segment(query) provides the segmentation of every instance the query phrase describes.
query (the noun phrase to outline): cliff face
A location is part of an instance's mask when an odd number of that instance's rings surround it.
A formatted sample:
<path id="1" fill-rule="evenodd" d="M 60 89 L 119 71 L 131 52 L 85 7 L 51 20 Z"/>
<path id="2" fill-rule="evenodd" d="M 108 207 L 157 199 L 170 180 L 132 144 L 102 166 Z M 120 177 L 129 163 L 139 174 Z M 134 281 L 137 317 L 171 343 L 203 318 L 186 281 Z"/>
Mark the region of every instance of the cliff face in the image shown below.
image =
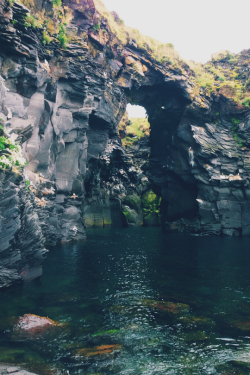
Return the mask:
<path id="1" fill-rule="evenodd" d="M 8 251 L 16 260 L 14 279 L 25 269 L 32 269 L 35 256 L 35 268 L 43 261 L 34 254 L 43 254 L 43 235 L 46 244 L 53 245 L 59 242 L 80 240 L 85 238 L 84 226 L 137 225 L 159 225 L 159 204 L 162 225 L 171 231 L 185 231 L 200 234 L 250 235 L 250 203 L 249 172 L 250 158 L 249 109 L 236 103 L 219 91 L 210 94 L 205 90 L 197 90 L 193 82 L 194 74 L 185 63 L 157 62 L 148 49 L 139 47 L 134 40 L 128 39 L 126 44 L 122 44 L 111 31 L 108 24 L 97 11 L 92 1 L 64 1 L 72 9 L 74 18 L 66 30 L 71 39 L 66 49 L 61 48 L 56 38 L 46 45 L 43 29 L 27 27 L 25 19 L 28 9 L 17 3 L 11 5 L 5 0 L 0 5 L 0 75 L 5 80 L 1 82 L 0 117 L 5 121 L 5 129 L 22 144 L 23 154 L 29 164 L 25 169 L 25 179 L 34 186 L 29 192 L 18 184 L 11 173 L 2 174 L 3 192 L 1 196 L 7 215 L 15 201 L 6 201 L 4 194 L 10 189 L 17 202 L 16 221 L 11 224 L 9 233 L 2 225 L 3 236 L 7 233 Z M 149 140 L 144 139 L 125 151 L 118 136 L 118 126 L 128 102 L 144 106 L 148 113 L 151 130 Z M 18 259 L 21 245 L 26 252 L 29 224 L 28 214 L 36 214 L 31 240 L 37 238 L 37 246 L 29 249 L 30 259 Z M 51 3 L 44 0 L 43 7 L 48 13 L 53 11 Z M 9 259 L 5 266 L 11 270 L 14 263 Z M 39 3 L 34 2 L 34 7 L 41 11 Z M 5 256 L 0 253 L 2 262 Z"/>
<path id="2" fill-rule="evenodd" d="M 46 250 L 44 247 L 44 239 L 34 201 L 28 194 L 25 183 L 22 177 L 17 175 L 13 172 L 0 172 L 0 205 L 1 209 L 0 218 L 0 257 L 1 261 L 0 266 L 0 287 L 5 287 L 10 285 L 14 282 L 23 279 L 27 280 L 41 276 L 42 272 L 41 265 L 45 258 Z"/>

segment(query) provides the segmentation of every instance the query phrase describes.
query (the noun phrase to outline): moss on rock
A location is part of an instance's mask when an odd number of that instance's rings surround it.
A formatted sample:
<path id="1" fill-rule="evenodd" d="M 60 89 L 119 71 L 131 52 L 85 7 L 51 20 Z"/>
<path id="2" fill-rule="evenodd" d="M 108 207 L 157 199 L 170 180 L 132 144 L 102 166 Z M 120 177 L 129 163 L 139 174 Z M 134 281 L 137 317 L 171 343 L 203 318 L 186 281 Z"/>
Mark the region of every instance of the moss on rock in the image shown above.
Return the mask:
<path id="1" fill-rule="evenodd" d="M 123 202 L 124 205 L 128 206 L 138 212 L 142 211 L 141 210 L 141 200 L 139 196 L 136 194 L 134 193 L 130 195 L 127 195 Z"/>
<path id="2" fill-rule="evenodd" d="M 122 210 L 124 217 L 126 226 L 127 225 L 136 225 L 138 226 L 143 225 L 142 214 L 137 212 L 137 211 L 133 209 L 128 206 L 124 205 Z"/>
<path id="3" fill-rule="evenodd" d="M 160 207 L 161 197 L 158 197 L 152 190 L 148 190 L 142 197 L 142 201 L 143 215 L 144 224 L 148 226 L 156 226 L 160 225 Z"/>

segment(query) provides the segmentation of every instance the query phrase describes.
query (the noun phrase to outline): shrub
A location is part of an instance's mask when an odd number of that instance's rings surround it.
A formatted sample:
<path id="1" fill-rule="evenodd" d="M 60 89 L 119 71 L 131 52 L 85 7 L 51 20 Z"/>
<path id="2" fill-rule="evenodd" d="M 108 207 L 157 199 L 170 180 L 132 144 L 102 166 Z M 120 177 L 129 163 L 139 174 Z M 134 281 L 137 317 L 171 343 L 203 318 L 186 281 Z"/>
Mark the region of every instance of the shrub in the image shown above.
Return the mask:
<path id="1" fill-rule="evenodd" d="M 21 147 L 12 140 L 12 139 L 2 136 L 1 138 L 0 136 L 0 150 L 3 150 L 8 149 L 8 150 L 10 154 L 9 156 L 4 155 L 0 156 L 0 168 L 4 170 L 10 168 L 14 166 L 24 166 L 26 163 L 25 159 L 22 156 Z"/>
<path id="2" fill-rule="evenodd" d="M 45 44 L 49 44 L 52 40 L 52 39 L 46 31 L 43 31 L 43 39 L 42 43 Z"/>
<path id="3" fill-rule="evenodd" d="M 61 0 L 53 0 L 53 7 L 58 7 L 59 9 L 62 5 L 62 4 Z"/>
<path id="4" fill-rule="evenodd" d="M 34 8 L 35 4 L 34 6 L 34 0 L 21 0 L 17 1 L 20 2 L 25 6 L 30 9 Z"/>
<path id="5" fill-rule="evenodd" d="M 5 138 L 4 137 L 0 137 L 0 150 L 4 150 L 5 148 Z"/>
<path id="6" fill-rule="evenodd" d="M 24 25 L 27 27 L 37 28 L 41 28 L 42 27 L 42 23 L 41 20 L 37 20 L 34 16 L 28 13 L 25 19 Z"/>
<path id="7" fill-rule="evenodd" d="M 200 87 L 204 88 L 211 89 L 213 88 L 214 78 L 212 74 L 204 70 L 202 64 L 197 63 L 190 61 L 189 60 L 188 64 L 190 67 L 195 73 L 197 78 L 196 77 L 196 81 Z"/>
<path id="8" fill-rule="evenodd" d="M 97 24 L 93 25 L 92 29 L 97 32 L 98 30 L 99 32 L 100 27 L 100 23 L 95 23 Z"/>
<path id="9" fill-rule="evenodd" d="M 229 51 L 227 50 L 222 50 L 212 55 L 212 60 L 214 61 L 218 61 L 223 59 L 228 56 L 230 56 L 230 58 L 234 57 L 230 54 L 229 55 Z"/>
<path id="10" fill-rule="evenodd" d="M 235 118 L 232 118 L 231 120 L 234 126 L 236 127 L 240 122 L 240 120 Z"/>
<path id="11" fill-rule="evenodd" d="M 242 104 L 247 107 L 249 107 L 250 99 L 250 97 L 246 97 L 245 99 L 244 97 L 244 100 Z"/>
<path id="12" fill-rule="evenodd" d="M 61 46 L 65 49 L 67 48 L 67 43 L 68 45 L 69 40 L 66 34 L 65 26 L 61 24 L 59 26 L 59 33 L 57 37 L 58 41 L 59 41 Z"/>

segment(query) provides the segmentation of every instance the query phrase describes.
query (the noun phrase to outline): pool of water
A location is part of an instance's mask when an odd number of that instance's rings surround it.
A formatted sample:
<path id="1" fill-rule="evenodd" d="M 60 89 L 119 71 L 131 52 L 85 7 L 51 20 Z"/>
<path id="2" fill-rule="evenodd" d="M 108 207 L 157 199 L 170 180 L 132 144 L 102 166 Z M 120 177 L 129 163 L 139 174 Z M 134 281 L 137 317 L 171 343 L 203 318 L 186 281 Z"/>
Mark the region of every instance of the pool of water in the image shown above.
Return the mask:
<path id="1" fill-rule="evenodd" d="M 88 375 L 137 374 L 153 375 L 164 374 L 222 374 L 250 374 L 250 243 L 248 238 L 192 237 L 164 234 L 157 228 L 114 229 L 88 230 L 88 240 L 80 244 L 63 245 L 51 250 L 45 263 L 43 276 L 39 279 L 0 292 L 0 362 L 20 365 L 39 374 L 84 374 Z M 14 330 L 18 319 L 25 314 L 34 314 L 52 319 L 60 324 L 52 330 L 23 335 Z"/>

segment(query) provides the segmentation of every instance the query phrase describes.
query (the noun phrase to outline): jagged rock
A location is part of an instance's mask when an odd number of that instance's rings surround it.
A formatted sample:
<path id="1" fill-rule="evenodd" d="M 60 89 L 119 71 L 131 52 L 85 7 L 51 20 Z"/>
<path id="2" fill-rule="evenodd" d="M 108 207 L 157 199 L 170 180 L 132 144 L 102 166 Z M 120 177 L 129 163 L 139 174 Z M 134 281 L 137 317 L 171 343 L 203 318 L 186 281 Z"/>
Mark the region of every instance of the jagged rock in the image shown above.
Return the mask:
<path id="1" fill-rule="evenodd" d="M 21 176 L 11 172 L 6 172 L 0 171 L 0 208 L 1 206 L 0 215 L 0 258 L 1 262 L 0 269 L 0 288 L 8 286 L 16 281 L 32 279 L 42 275 L 42 270 L 41 266 L 45 259 L 46 251 L 44 247 L 44 239 L 39 220 L 37 210 L 34 203 L 34 199 L 31 194 L 27 191 L 25 182 Z"/>
<path id="2" fill-rule="evenodd" d="M 163 225 L 169 230 L 200 234 L 250 235 L 250 190 L 249 183 L 250 161 L 250 124 L 249 109 L 238 105 L 230 99 L 225 91 L 219 89 L 211 95 L 201 88 L 198 95 L 190 78 L 193 74 L 184 62 L 179 62 L 180 66 L 173 66 L 170 61 L 160 62 L 155 60 L 147 46 L 139 47 L 135 41 L 129 38 L 124 45 L 112 33 L 107 23 L 98 13 L 92 0 L 65 0 L 63 5 L 68 5 L 73 11 L 74 18 L 70 27 L 72 39 L 66 50 L 55 39 L 45 46 L 43 42 L 43 30 L 38 28 L 27 28 L 24 23 L 28 9 L 21 4 L 15 2 L 12 8 L 7 0 L 3 0 L 0 5 L 0 116 L 5 124 L 5 128 L 22 143 L 23 153 L 28 163 L 24 172 L 32 184 L 33 193 L 28 193 L 22 181 L 7 173 L 0 176 L 3 190 L 0 194 L 0 203 L 5 210 L 1 214 L 2 225 L 0 234 L 2 251 L 0 255 L 1 262 L 0 285 L 8 285 L 22 276 L 31 278 L 41 274 L 41 264 L 45 253 L 43 246 L 62 242 L 77 241 L 85 238 L 84 227 L 122 225 L 125 212 L 126 224 Z M 118 135 L 118 125 L 125 111 L 128 101 L 141 105 L 146 109 L 151 129 L 150 135 L 135 142 L 125 150 Z M 241 62 L 249 59 L 250 51 L 243 51 L 239 58 Z M 52 3 L 44 0 L 44 10 L 52 12 Z M 145 198 L 153 192 L 155 201 L 145 202 Z M 34 10 L 41 10 L 41 3 L 34 1 Z M 45 189 L 54 189 L 52 194 L 43 193 Z M 226 66 L 230 63 L 221 61 Z"/>
<path id="3" fill-rule="evenodd" d="M 36 328 L 41 327 L 45 327 L 53 325 L 56 325 L 56 323 L 51 320 L 51 319 L 34 315 L 32 314 L 25 314 L 24 316 L 19 318 L 18 321 L 18 322 L 14 329 L 17 330 L 36 331 Z"/>

